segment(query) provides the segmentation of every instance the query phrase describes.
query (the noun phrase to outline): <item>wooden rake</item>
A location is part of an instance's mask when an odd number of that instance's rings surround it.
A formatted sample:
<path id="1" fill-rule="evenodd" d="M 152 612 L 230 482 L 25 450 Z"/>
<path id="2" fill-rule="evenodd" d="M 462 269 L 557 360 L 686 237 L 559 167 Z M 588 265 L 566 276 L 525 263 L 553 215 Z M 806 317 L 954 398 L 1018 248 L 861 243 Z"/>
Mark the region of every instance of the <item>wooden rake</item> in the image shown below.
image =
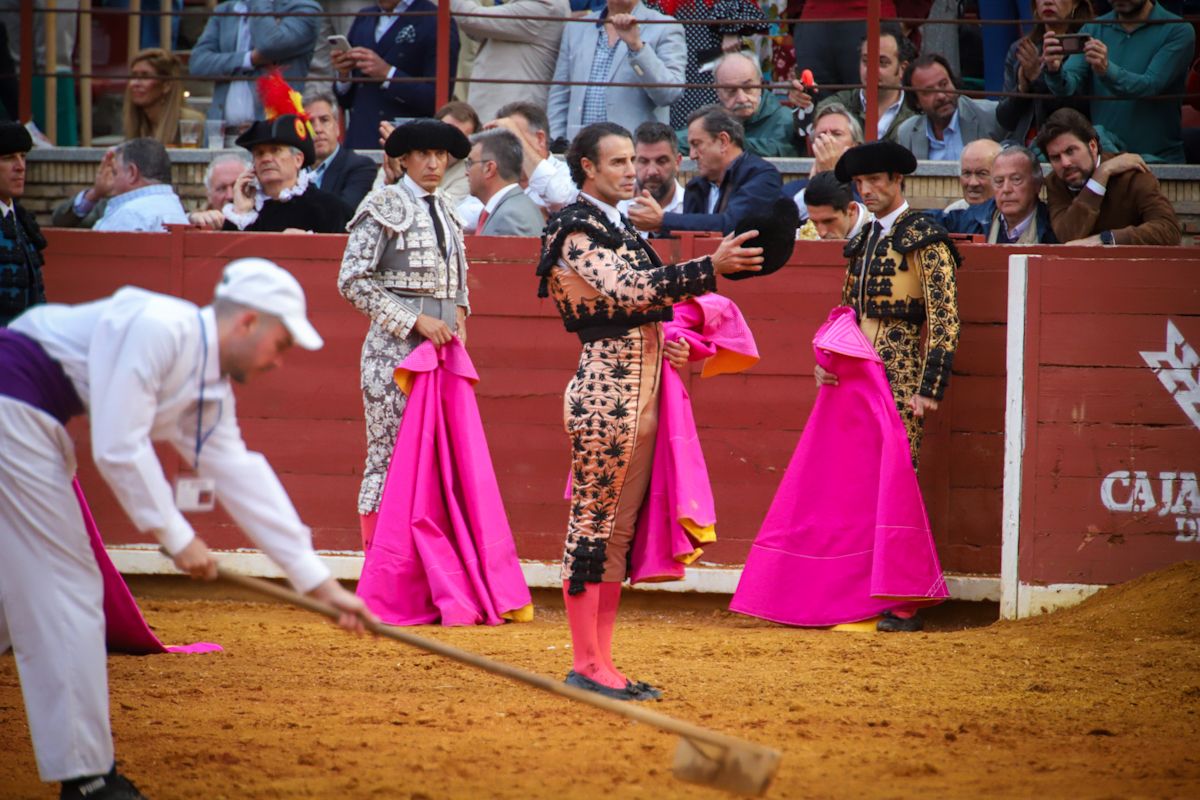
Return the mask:
<path id="1" fill-rule="evenodd" d="M 370 632 L 539 689 L 616 714 L 680 736 L 671 771 L 679 779 L 748 796 L 763 796 L 777 773 L 781 756 L 780 751 L 682 721 L 632 702 L 619 701 L 567 685 L 557 680 L 475 654 L 435 640 L 418 636 L 396 627 L 366 621 L 365 626 Z M 333 607 L 280 585 L 219 568 L 219 575 L 223 580 L 336 620 L 341 615 Z"/>

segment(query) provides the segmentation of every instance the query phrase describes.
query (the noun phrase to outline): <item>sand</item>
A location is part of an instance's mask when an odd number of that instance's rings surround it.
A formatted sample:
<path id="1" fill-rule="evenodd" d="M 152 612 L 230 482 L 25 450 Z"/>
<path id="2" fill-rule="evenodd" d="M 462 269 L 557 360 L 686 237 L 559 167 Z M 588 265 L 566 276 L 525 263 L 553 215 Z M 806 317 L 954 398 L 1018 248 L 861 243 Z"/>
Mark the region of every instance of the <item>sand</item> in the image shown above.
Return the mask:
<path id="1" fill-rule="evenodd" d="M 666 698 L 653 706 L 665 713 L 777 747 L 785 756 L 770 798 L 1034 797 L 1111 798 L 1200 797 L 1200 563 L 1191 561 L 1101 593 L 1076 608 L 1021 622 L 979 625 L 994 606 L 944 607 L 931 613 L 929 631 L 913 635 L 856 634 L 790 629 L 728 613 L 715 598 L 638 594 L 627 606 L 617 636 L 618 663 L 632 675 L 666 687 Z M 216 598 L 223 589 L 143 581 L 133 584 L 148 619 L 165 642 L 217 641 L 227 649 L 223 654 L 109 658 L 114 736 L 122 768 L 150 798 L 714 798 L 728 795 L 675 781 L 670 772 L 674 737 L 386 641 L 353 638 L 300 611 L 277 605 Z M 419 629 L 426 635 L 545 674 L 560 676 L 569 669 L 569 638 L 561 603 L 541 592 L 536 622 L 495 628 Z M 56 798 L 56 789 L 38 783 L 12 654 L 0 658 L 0 798 Z"/>

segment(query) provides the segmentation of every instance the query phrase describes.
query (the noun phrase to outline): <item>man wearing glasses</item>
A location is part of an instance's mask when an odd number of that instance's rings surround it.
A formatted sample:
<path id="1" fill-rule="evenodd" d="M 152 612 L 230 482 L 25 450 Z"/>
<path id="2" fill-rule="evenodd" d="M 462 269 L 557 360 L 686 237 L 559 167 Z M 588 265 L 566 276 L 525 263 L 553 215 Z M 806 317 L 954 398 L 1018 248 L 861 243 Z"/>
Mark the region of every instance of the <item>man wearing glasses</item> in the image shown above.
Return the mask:
<path id="1" fill-rule="evenodd" d="M 484 131 L 471 137 L 472 147 L 466 162 L 467 176 L 471 194 L 484 204 L 476 229 L 477 235 L 494 236 L 540 236 L 545 222 L 542 213 L 533 202 L 522 190 L 518 182 L 524 157 L 522 144 L 512 132 L 501 128 Z"/>

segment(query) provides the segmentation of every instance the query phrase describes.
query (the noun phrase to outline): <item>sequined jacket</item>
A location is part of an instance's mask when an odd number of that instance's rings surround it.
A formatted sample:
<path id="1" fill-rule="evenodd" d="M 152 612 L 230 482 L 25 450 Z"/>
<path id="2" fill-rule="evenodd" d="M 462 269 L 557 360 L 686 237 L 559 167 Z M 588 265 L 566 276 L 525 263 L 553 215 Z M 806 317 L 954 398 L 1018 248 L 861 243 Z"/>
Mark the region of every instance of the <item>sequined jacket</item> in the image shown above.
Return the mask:
<path id="1" fill-rule="evenodd" d="M 44 260 L 41 251 L 45 249 L 46 242 L 34 217 L 14 202 L 14 213 L 6 216 L 0 223 L 0 326 L 6 326 L 10 321 L 29 307 L 46 301 L 42 272 Z M 16 225 L 22 226 L 19 237 Z"/>
<path id="2" fill-rule="evenodd" d="M 867 225 L 845 245 L 844 254 L 850 261 L 842 299 L 843 304 L 853 306 L 859 319 L 898 319 L 918 328 L 928 322 L 925 362 L 919 394 L 941 400 L 948 383 L 960 332 L 956 280 L 960 257 L 946 230 L 920 211 L 910 209 L 899 217 L 891 230 L 880 238 L 870 263 L 864 266 L 863 257 L 873 226 Z"/>
<path id="3" fill-rule="evenodd" d="M 396 297 L 426 297 L 455 300 L 457 305 L 470 308 L 461 218 L 438 190 L 436 196 L 443 218 L 449 222 L 450 258 L 444 258 L 439 250 L 431 218 L 426 207 L 402 183 L 375 189 L 363 202 L 348 227 L 350 234 L 338 278 L 339 292 L 375 322 L 399 337 L 408 335 L 417 316 Z"/>

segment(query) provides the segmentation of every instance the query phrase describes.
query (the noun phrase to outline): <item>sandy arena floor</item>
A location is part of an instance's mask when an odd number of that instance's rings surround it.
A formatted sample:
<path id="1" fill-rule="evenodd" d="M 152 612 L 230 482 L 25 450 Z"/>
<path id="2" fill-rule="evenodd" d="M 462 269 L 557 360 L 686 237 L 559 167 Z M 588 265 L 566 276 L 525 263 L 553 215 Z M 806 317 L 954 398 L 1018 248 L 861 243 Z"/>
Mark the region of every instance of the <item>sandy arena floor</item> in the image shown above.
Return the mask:
<path id="1" fill-rule="evenodd" d="M 617 633 L 617 659 L 632 675 L 667 687 L 662 712 L 780 748 L 785 758 L 770 797 L 781 798 L 1139 798 L 1200 797 L 1200 562 L 1190 562 L 1102 593 L 1075 609 L 1032 620 L 963 629 L 963 609 L 931 613 L 932 631 L 916 635 L 849 634 L 789 629 L 732 615 L 711 599 L 656 596 L 630 602 Z M 235 600 L 178 599 L 179 589 L 138 583 L 145 614 L 165 642 L 217 641 L 225 654 L 110 658 L 114 735 L 123 768 L 151 798 L 715 798 L 727 795 L 678 782 L 670 774 L 674 737 L 385 641 L 357 640 L 298 610 Z M 568 632 L 560 603 L 543 593 L 536 623 L 492 629 L 420 629 L 421 633 L 539 672 L 561 676 L 569 667 Z M 0 798 L 48 798 L 58 794 L 38 783 L 12 654 L 0 658 Z"/>

